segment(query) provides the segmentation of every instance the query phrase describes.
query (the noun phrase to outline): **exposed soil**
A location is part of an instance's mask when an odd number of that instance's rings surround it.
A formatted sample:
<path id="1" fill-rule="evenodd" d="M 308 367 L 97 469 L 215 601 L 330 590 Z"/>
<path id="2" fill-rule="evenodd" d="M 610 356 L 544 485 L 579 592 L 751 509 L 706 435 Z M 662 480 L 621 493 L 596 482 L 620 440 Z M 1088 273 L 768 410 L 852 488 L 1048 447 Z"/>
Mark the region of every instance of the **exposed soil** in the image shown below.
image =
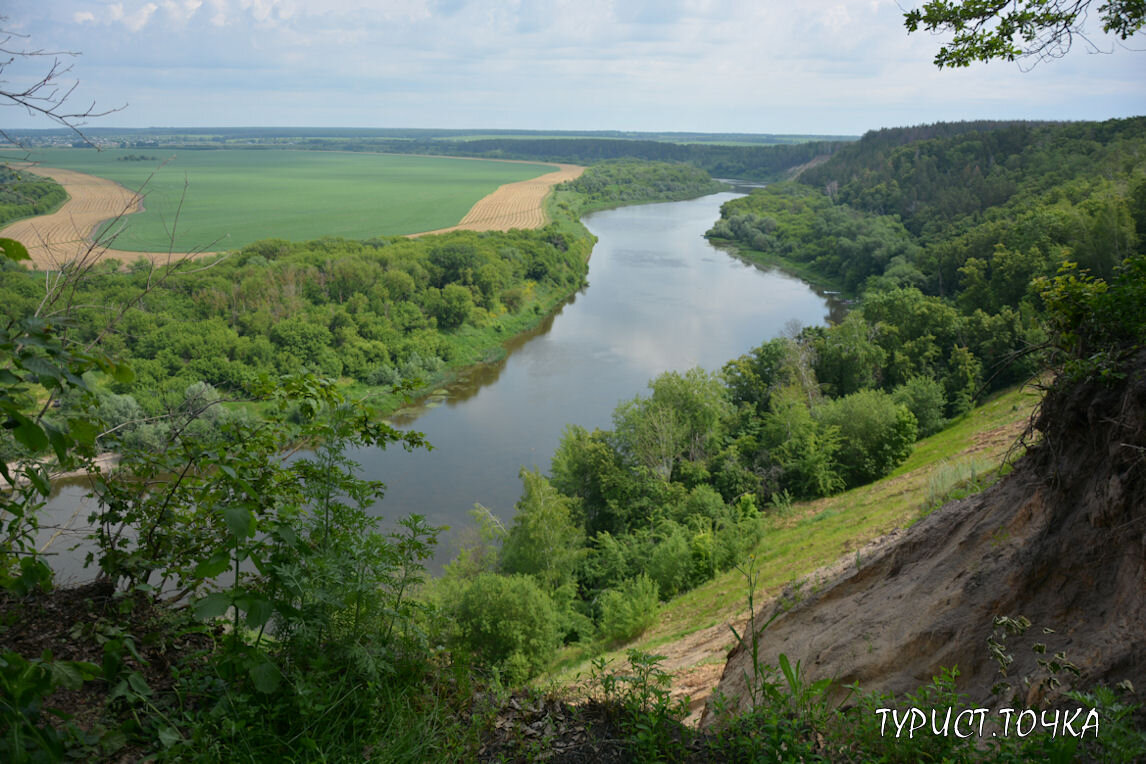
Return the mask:
<path id="1" fill-rule="evenodd" d="M 1045 685 L 1046 670 L 1037 666 L 1034 642 L 1045 642 L 1049 654 L 1062 650 L 1078 668 L 1081 676 L 1063 684 L 1083 689 L 1130 679 L 1139 693 L 1146 689 L 1146 497 L 1146 352 L 1140 351 L 1127 377 L 1116 384 L 1055 385 L 1044 400 L 1036 426 L 1044 437 L 1017 464 L 1012 473 L 981 494 L 947 505 L 905 531 L 900 539 L 866 558 L 863 568 L 841 571 L 835 581 L 804 599 L 758 633 L 761 661 L 776 665 L 779 654 L 801 661 L 810 679 L 835 678 L 840 686 L 857 682 L 866 690 L 901 693 L 917 690 L 945 667 L 958 667 L 958 688 L 976 706 L 991 706 L 996 699 L 991 690 L 1001 675 L 987 648 L 996 616 L 1027 617 L 1033 624 L 1024 638 L 1007 640 L 1006 649 L 1015 659 L 1007 675 L 1026 703 L 1054 702 L 1057 694 Z M 750 654 L 739 648 L 732 651 L 718 688 L 728 699 L 746 698 L 745 674 L 751 676 Z M 762 625 L 776 608 L 757 617 Z M 703 724 L 714 719 L 708 708 Z M 1020 680 L 1031 678 L 1029 690 Z"/>
<path id="2" fill-rule="evenodd" d="M 531 229 L 543 227 L 549 222 L 544 212 L 543 201 L 555 184 L 577 179 L 586 169 L 578 165 L 558 164 L 559 170 L 528 180 L 505 184 L 477 202 L 456 226 L 411 235 L 418 236 L 442 233 L 458 230 L 483 231 L 507 231 L 513 229 Z"/>

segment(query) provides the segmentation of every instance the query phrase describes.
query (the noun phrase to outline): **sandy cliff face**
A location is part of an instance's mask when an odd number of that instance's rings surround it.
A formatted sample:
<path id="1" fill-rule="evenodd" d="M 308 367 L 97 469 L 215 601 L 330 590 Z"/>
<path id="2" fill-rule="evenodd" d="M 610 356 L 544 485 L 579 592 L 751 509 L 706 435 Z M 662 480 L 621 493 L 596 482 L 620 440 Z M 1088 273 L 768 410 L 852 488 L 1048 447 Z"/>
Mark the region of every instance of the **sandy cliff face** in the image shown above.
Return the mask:
<path id="1" fill-rule="evenodd" d="M 1133 371 L 1113 386 L 1094 383 L 1057 387 L 1049 391 L 1036 424 L 1044 438 L 1023 457 L 1009 476 L 978 496 L 947 505 L 909 529 L 899 541 L 865 564 L 798 603 L 758 634 L 762 660 L 775 666 L 779 653 L 803 662 L 810 678 L 834 677 L 841 686 L 857 681 L 865 690 L 912 692 L 946 667 L 958 666 L 958 687 L 977 705 L 991 705 L 991 687 L 1001 678 L 987 648 L 995 616 L 1026 616 L 1033 624 L 1025 639 L 1007 644 L 1016 661 L 1008 673 L 1014 686 L 1018 677 L 1041 674 L 1030 646 L 1035 641 L 1045 642 L 1051 654 L 1061 649 L 1083 671 L 1076 687 L 1131 679 L 1139 692 L 1146 688 L 1146 353 L 1141 350 L 1130 366 Z M 746 699 L 745 674 L 752 676 L 750 653 L 738 647 L 731 652 L 717 691 L 732 699 Z M 1042 626 L 1056 631 L 1044 636 Z M 770 612 L 756 619 L 762 625 Z"/>

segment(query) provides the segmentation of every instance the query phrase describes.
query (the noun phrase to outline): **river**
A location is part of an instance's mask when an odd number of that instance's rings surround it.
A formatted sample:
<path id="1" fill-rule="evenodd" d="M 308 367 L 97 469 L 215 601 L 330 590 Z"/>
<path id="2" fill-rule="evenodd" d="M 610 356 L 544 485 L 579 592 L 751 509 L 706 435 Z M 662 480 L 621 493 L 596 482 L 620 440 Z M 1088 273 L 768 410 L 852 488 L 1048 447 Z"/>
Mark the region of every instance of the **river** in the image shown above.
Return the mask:
<path id="1" fill-rule="evenodd" d="M 842 308 L 803 282 L 779 271 L 760 269 L 712 246 L 702 235 L 719 216 L 720 204 L 742 194 L 727 192 L 687 201 L 625 207 L 587 215 L 583 222 L 600 239 L 592 252 L 587 286 L 528 335 L 512 340 L 505 360 L 473 369 L 445 391 L 392 418 L 395 427 L 423 431 L 433 451 L 362 449 L 350 455 L 362 465 L 362 476 L 387 483 L 386 497 L 371 510 L 388 524 L 410 513 L 424 514 L 432 524 L 449 526 L 433 562 L 436 569 L 454 556 L 458 532 L 471 523 L 469 511 L 479 502 L 509 525 L 521 488 L 518 473 L 523 466 L 545 470 L 567 424 L 611 429 L 611 413 L 619 402 L 647 392 L 647 382 L 666 370 L 684 371 L 697 365 L 711 371 L 783 331 L 792 321 L 804 326 L 822 324 Z M 78 486 L 66 486 L 47 508 L 46 523 L 82 520 L 86 513 Z M 53 563 L 64 579 L 83 577 L 63 553 Z"/>
<path id="2" fill-rule="evenodd" d="M 372 511 L 391 520 L 415 512 L 426 515 L 431 523 L 456 529 L 445 536 L 435 561 L 440 564 L 454 555 L 457 529 L 471 523 L 468 513 L 479 502 L 508 524 L 522 488 L 517 474 L 522 467 L 546 469 L 567 424 L 611 429 L 611 414 L 618 403 L 646 393 L 648 381 L 666 370 L 683 371 L 698 365 L 710 371 L 780 333 L 790 321 L 806 326 L 823 324 L 835 306 L 803 282 L 777 270 L 762 270 L 712 246 L 702 235 L 719 216 L 720 204 L 742 194 L 720 193 L 688 201 L 624 207 L 587 215 L 583 222 L 599 239 L 592 253 L 587 286 L 529 336 L 512 342 L 510 354 L 497 364 L 479 367 L 441 395 L 393 420 L 394 425 L 423 432 L 434 447 L 432 452 L 360 451 L 353 455 L 367 477 L 387 483 L 387 496 Z"/>

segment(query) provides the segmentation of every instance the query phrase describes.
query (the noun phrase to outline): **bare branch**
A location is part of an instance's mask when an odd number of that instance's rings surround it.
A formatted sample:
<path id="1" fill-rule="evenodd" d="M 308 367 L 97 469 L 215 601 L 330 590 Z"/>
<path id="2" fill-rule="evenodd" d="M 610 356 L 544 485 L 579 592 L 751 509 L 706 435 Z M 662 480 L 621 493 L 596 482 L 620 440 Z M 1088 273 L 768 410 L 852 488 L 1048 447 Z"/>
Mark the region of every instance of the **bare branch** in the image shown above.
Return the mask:
<path id="1" fill-rule="evenodd" d="M 14 106 L 22 108 L 29 114 L 43 117 L 71 131 L 80 139 L 93 148 L 100 149 L 81 129 L 88 119 L 101 117 L 123 110 L 127 105 L 99 111 L 93 101 L 85 108 L 72 110 L 66 106 L 68 100 L 74 93 L 79 84 L 78 79 L 69 84 L 61 81 L 72 73 L 72 65 L 61 62 L 61 57 L 77 57 L 80 53 L 69 51 L 55 51 L 16 49 L 8 45 L 13 38 L 23 36 L 0 28 L 0 56 L 7 56 L 7 60 L 0 60 L 0 106 Z M 10 66 L 22 62 L 51 56 L 52 62 L 46 71 L 34 77 L 32 84 L 21 89 L 9 87 L 9 81 L 3 78 Z M 10 133 L 0 130 L 0 135 L 7 141 L 17 146 L 23 146 Z M 7 21 L 6 17 L 0 16 L 0 25 Z"/>

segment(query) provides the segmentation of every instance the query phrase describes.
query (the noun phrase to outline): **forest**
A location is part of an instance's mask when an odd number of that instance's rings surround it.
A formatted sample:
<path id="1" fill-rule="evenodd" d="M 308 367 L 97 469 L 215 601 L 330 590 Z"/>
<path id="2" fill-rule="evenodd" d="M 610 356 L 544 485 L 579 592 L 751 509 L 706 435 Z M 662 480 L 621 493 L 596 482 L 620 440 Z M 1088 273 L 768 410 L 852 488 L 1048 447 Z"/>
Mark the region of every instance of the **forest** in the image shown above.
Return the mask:
<path id="1" fill-rule="evenodd" d="M 67 196 L 63 188 L 55 183 L 38 177 L 34 180 L 25 179 L 20 172 L 0 163 L 0 227 L 19 219 L 51 212 L 66 200 Z"/>

